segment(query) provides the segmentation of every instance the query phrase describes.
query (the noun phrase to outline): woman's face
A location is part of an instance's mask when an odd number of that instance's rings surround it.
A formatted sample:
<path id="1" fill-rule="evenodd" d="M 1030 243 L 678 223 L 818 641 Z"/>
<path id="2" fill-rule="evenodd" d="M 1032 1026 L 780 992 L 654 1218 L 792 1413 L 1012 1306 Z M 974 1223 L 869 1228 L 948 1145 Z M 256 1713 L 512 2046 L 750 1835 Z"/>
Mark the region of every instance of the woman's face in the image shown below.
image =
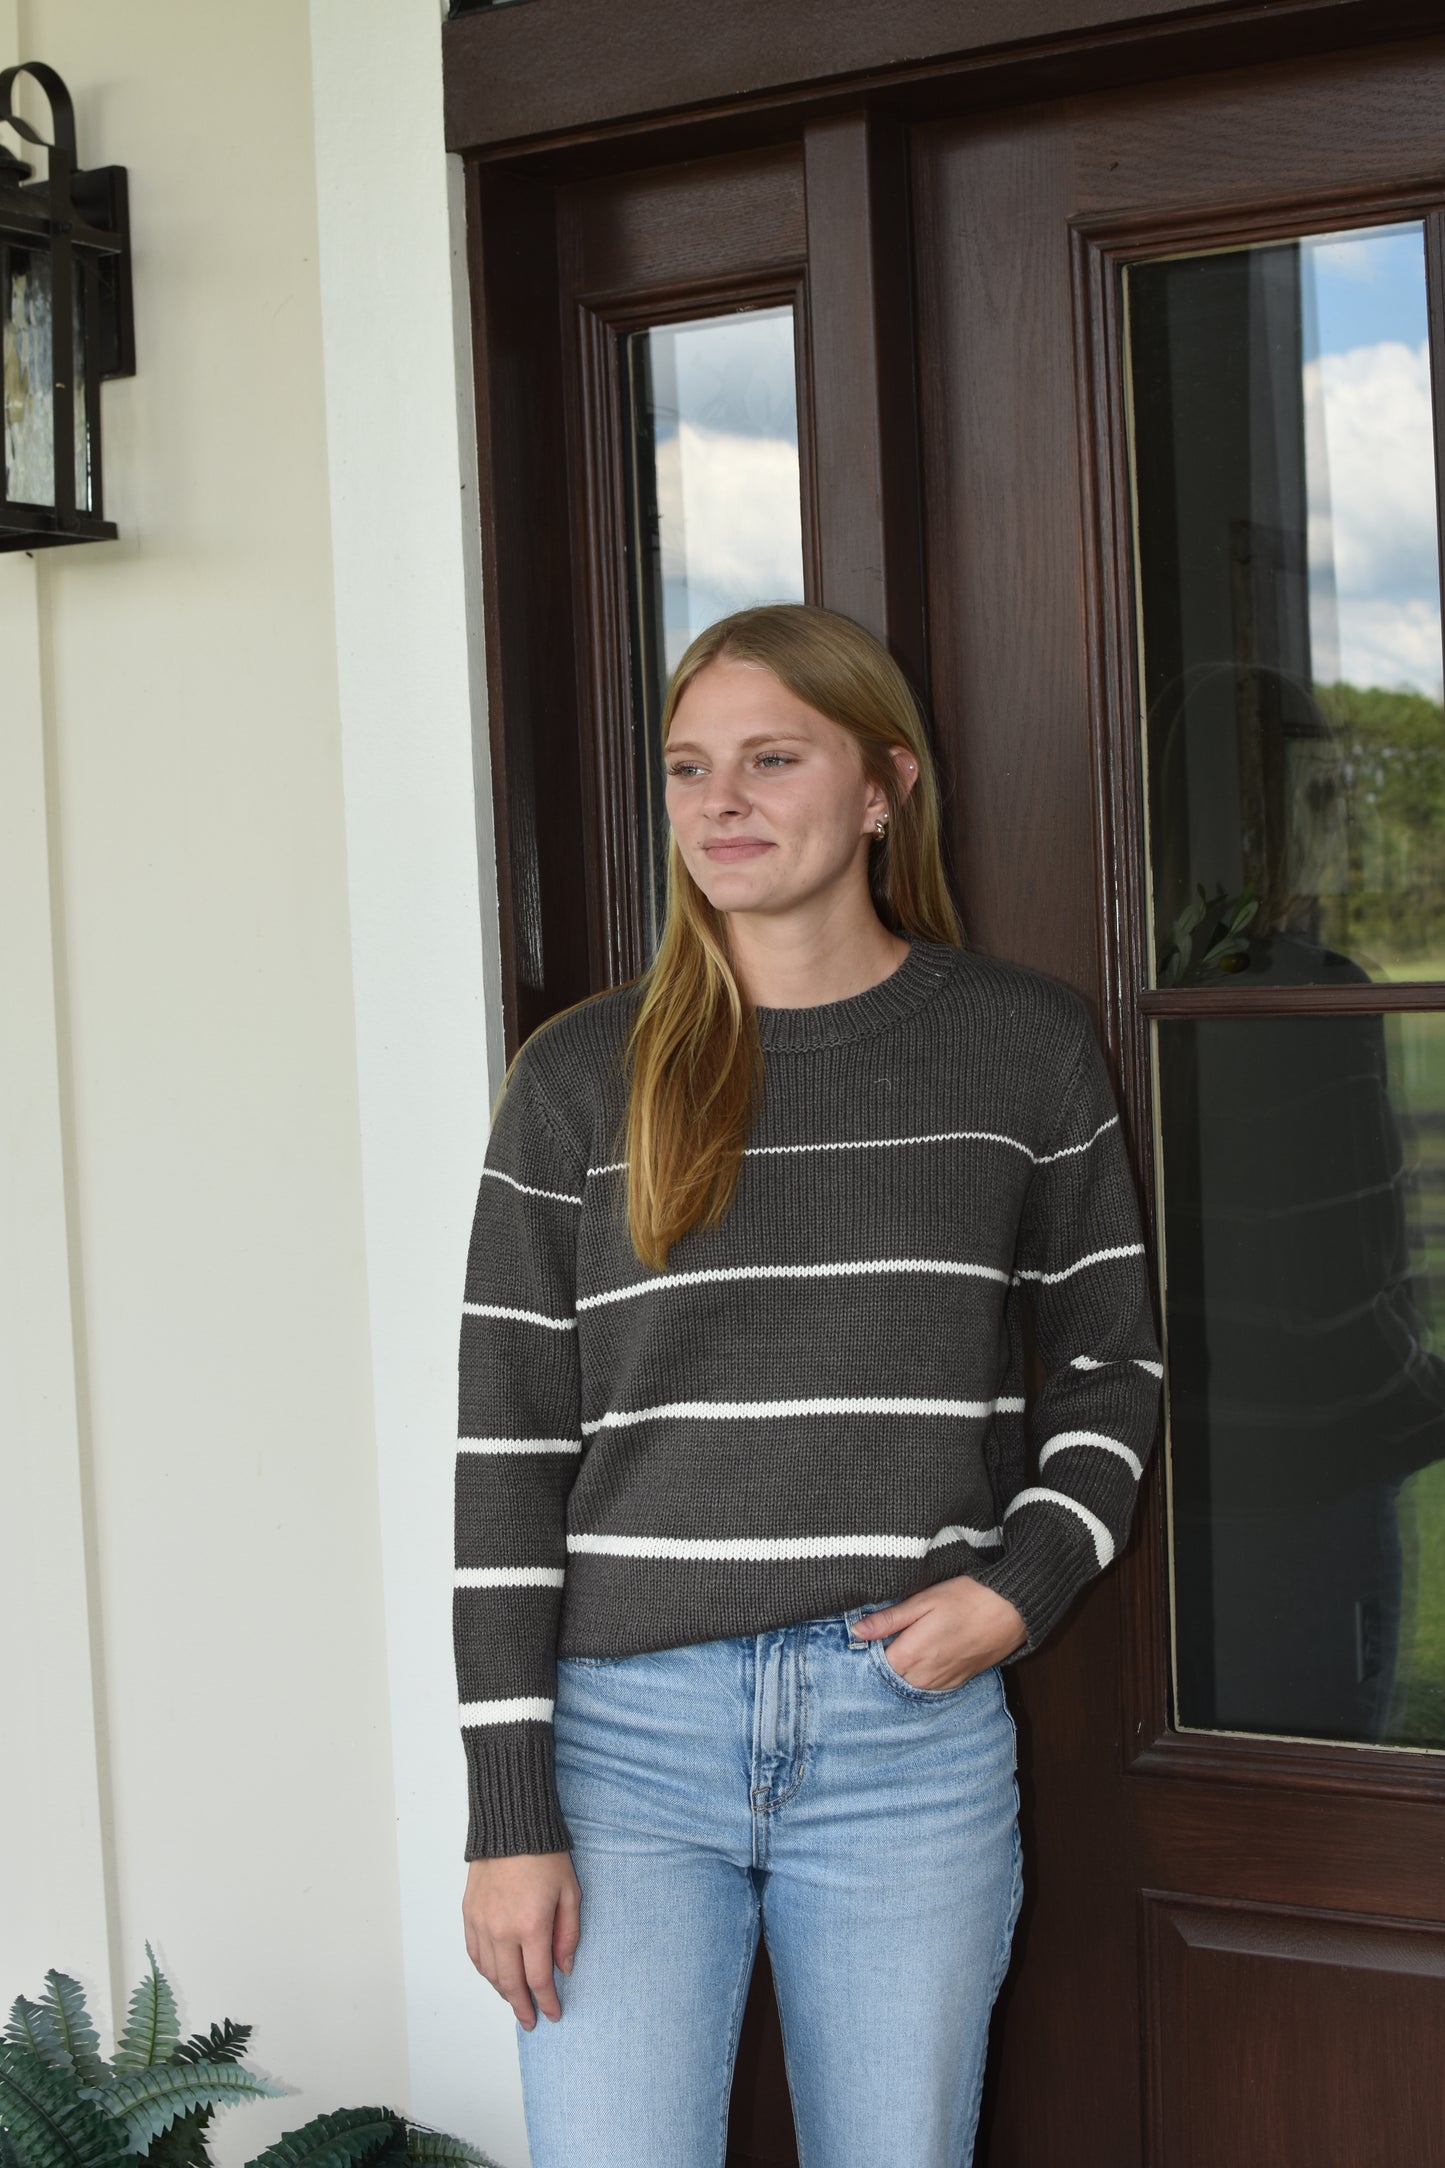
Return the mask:
<path id="1" fill-rule="evenodd" d="M 666 809 L 684 864 L 717 910 L 783 913 L 866 880 L 868 846 L 877 819 L 889 811 L 885 794 L 866 777 L 858 744 L 847 730 L 808 705 L 759 664 L 722 657 L 696 674 L 676 707 L 665 749 Z M 912 754 L 903 746 L 892 749 L 905 787 L 917 773 Z"/>

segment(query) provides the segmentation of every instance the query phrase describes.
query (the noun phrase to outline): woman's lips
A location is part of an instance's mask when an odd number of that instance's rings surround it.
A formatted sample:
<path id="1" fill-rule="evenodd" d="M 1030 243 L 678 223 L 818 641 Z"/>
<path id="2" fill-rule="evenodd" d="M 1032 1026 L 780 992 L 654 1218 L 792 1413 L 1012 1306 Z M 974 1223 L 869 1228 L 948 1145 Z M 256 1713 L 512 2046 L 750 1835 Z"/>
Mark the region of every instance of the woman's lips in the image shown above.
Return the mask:
<path id="1" fill-rule="evenodd" d="M 717 860 L 724 862 L 754 857 L 773 847 L 769 842 L 757 839 L 745 838 L 705 845 L 707 854 Z"/>

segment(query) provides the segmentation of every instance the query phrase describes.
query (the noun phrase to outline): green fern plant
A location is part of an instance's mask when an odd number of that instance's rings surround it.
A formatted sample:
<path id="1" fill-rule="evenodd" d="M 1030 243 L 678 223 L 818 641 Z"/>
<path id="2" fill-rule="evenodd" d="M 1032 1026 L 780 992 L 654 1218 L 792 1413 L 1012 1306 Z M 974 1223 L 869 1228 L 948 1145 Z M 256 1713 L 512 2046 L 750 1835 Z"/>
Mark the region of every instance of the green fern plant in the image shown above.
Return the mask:
<path id="1" fill-rule="evenodd" d="M 283 2096 L 287 2089 L 241 2067 L 252 2028 L 229 2020 L 182 2040 L 175 1996 L 147 1941 L 148 1973 L 137 1986 L 112 2057 L 106 2062 L 79 1983 L 52 1968 L 41 2000 L 17 1996 L 0 2042 L 0 2168 L 132 2168 L 137 2160 L 158 2168 L 213 2168 L 205 2133 L 217 2109 L 251 2099 Z M 499 2168 L 481 2149 L 382 2107 L 362 2107 L 319 2115 L 263 2150 L 247 2168 Z"/>

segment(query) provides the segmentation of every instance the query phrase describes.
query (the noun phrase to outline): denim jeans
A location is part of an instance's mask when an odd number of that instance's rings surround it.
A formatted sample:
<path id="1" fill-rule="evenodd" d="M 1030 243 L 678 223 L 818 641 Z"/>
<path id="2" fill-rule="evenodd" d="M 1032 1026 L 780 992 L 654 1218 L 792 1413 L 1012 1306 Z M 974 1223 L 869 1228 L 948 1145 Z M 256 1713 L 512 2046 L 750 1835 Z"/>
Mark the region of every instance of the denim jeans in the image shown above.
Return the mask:
<path id="1" fill-rule="evenodd" d="M 950 1689 L 918 1689 L 890 1667 L 883 1640 L 856 1640 L 851 1627 L 873 1604 L 780 1628 L 631 1656 L 559 1659 L 554 1717 L 557 1783 L 581 1894 L 580 1939 L 571 1974 L 553 1969 L 563 2016 L 516 2027 L 532 2168 L 722 2168 L 736 2045 L 759 1933 L 764 1934 L 776 1992 L 801 2168 L 967 2168 L 972 2159 L 990 2014 L 1007 1965 L 1022 1892 L 1014 1729 L 997 1665 Z"/>

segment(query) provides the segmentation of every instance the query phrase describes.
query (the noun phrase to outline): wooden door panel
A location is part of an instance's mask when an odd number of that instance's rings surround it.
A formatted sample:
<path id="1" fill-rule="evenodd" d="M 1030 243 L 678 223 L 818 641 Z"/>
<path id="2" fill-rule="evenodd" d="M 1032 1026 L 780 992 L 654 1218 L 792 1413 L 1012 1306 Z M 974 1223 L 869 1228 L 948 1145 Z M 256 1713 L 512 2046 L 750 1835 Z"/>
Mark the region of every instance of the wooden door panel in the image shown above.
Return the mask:
<path id="1" fill-rule="evenodd" d="M 1252 235 L 1389 212 L 1403 193 L 1445 190 L 1445 40 L 930 124 L 915 131 L 912 171 L 925 545 L 932 690 L 966 925 L 978 944 L 1065 978 L 1092 999 L 1115 1063 L 1144 1197 L 1151 1186 L 1146 1020 L 1137 1006 L 1141 872 L 1134 788 L 1127 515 L 1118 511 L 1117 357 L 1101 350 L 1096 298 L 1081 270 L 1094 236 L 1152 218 L 1177 248 L 1205 247 L 1215 226 Z M 1445 1757 L 1172 1733 L 1168 1705 L 1167 1549 L 1162 1458 L 1155 1457 L 1126 1556 L 1009 1684 L 1023 1739 L 1027 1900 L 995 2032 L 985 2133 L 988 2168 L 1128 2168 L 1134 2163 L 1350 2160 L 1313 2149 L 1310 2036 L 1329 2041 L 1352 2009 L 1370 2041 L 1399 2026 L 1417 2082 L 1440 2061 L 1436 1976 L 1382 1971 L 1363 1955 L 1295 1970 L 1251 1945 L 1230 1958 L 1193 1941 L 1141 1963 L 1140 1890 L 1190 1891 L 1183 1903 L 1347 1914 L 1352 1952 L 1381 1951 L 1382 1921 L 1445 1922 Z M 1225 2035 L 1279 2011 L 1274 2055 L 1250 2066 L 1252 2114 L 1299 2139 L 1256 2154 L 1231 2094 L 1239 2059 Z M 1226 2046 L 1196 2057 L 1172 2094 L 1168 2049 L 1203 1994 Z M 1417 2112 L 1387 2084 L 1369 2095 L 1383 2122 L 1380 2159 L 1413 2159 Z M 1145 2119 L 1139 2043 L 1165 2054 Z M 1122 550 L 1103 538 L 1110 513 L 1125 525 Z"/>
<path id="2" fill-rule="evenodd" d="M 632 297 L 642 291 L 686 289 L 690 283 L 716 284 L 735 273 L 800 263 L 806 253 L 802 160 L 794 147 L 703 161 L 691 167 L 667 167 L 566 186 L 558 194 L 565 291 L 570 303 L 581 294 L 594 301 L 613 295 Z"/>
<path id="3" fill-rule="evenodd" d="M 1212 1898 L 1235 1897 L 1263 1903 L 1286 1897 L 1313 1908 L 1359 1909 L 1427 1923 L 1445 1922 L 1445 1851 L 1441 1845 L 1445 1813 L 1437 1803 L 1403 1803 L 1316 1793 L 1264 1795 L 1241 1786 L 1130 1782 L 1121 1787 L 1135 1885 L 1187 1889 Z"/>
<path id="4" fill-rule="evenodd" d="M 1315 2168 L 1441 2168 L 1445 2161 L 1445 2065 L 1437 2054 L 1422 2064 L 1417 2043 L 1445 2038 L 1445 1932 L 1382 1919 L 1313 1912 L 1301 1907 L 1228 1905 L 1150 1892 L 1144 1898 L 1144 1968 L 1154 2025 L 1146 2078 L 1152 2168 L 1279 2168 L 1282 2162 L 1307 2162 Z"/>

